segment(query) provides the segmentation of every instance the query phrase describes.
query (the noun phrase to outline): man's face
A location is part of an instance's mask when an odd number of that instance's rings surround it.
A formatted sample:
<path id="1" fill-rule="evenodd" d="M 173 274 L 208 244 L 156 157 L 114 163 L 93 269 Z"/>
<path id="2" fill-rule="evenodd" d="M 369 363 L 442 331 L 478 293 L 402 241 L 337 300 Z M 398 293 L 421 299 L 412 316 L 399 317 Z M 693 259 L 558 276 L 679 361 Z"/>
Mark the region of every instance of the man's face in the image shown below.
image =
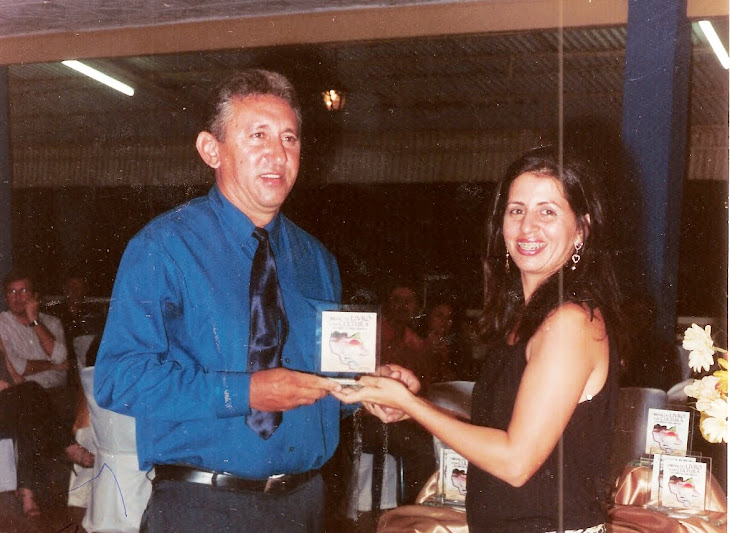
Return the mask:
<path id="1" fill-rule="evenodd" d="M 25 313 L 26 303 L 33 298 L 33 288 L 30 279 L 22 279 L 10 282 L 5 290 L 5 296 L 10 312 L 17 316 L 23 316 Z"/>
<path id="2" fill-rule="evenodd" d="M 216 181 L 223 195 L 259 226 L 265 225 L 276 215 L 295 183 L 299 167 L 301 147 L 298 124 L 294 110 L 283 99 L 270 95 L 261 95 L 232 100 L 230 117 L 225 126 L 225 138 L 222 142 L 207 132 L 201 132 L 196 145 L 203 160 L 216 171 Z"/>

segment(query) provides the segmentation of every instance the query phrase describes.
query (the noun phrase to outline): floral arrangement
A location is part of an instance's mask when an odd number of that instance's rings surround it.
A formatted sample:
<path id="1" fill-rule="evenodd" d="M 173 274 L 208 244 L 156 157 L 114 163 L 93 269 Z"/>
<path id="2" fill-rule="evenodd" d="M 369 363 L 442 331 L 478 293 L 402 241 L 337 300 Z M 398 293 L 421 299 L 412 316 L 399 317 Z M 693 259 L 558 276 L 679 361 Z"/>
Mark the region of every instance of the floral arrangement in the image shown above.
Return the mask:
<path id="1" fill-rule="evenodd" d="M 709 371 L 714 365 L 714 354 L 718 353 L 717 364 L 722 368 L 709 375 L 695 380 L 683 389 L 688 396 L 696 399 L 696 408 L 700 413 L 700 430 L 702 435 L 708 442 L 715 443 L 727 442 L 728 424 L 728 367 L 727 350 L 715 346 L 711 334 L 711 327 L 708 325 L 703 329 L 695 323 L 685 331 L 682 347 L 689 351 L 689 366 L 696 373 Z"/>

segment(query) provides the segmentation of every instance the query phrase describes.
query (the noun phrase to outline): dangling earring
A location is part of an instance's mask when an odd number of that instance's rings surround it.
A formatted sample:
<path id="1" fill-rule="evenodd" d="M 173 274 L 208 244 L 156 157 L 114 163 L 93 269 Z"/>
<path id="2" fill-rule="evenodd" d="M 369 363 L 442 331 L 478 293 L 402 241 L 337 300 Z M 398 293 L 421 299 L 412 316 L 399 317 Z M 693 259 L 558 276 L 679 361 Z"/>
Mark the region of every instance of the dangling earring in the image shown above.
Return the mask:
<path id="1" fill-rule="evenodd" d="M 581 257 L 580 253 L 579 253 L 583 246 L 583 242 L 575 242 L 574 245 L 575 252 L 571 257 L 573 264 L 571 267 L 571 271 L 575 271 L 579 262 L 581 258 Z"/>
<path id="2" fill-rule="evenodd" d="M 510 258 L 509 252 L 506 252 L 505 259 L 505 269 L 506 273 L 509 273 L 510 271 L 510 267 L 509 256 Z"/>

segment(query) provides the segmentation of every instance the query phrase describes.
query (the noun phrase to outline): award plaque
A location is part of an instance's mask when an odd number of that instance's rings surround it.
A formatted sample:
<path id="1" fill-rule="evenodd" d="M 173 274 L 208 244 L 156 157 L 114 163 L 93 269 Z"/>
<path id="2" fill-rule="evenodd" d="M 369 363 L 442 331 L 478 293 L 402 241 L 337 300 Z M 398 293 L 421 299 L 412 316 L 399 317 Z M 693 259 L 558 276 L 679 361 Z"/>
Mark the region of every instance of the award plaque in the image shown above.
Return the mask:
<path id="1" fill-rule="evenodd" d="M 375 372 L 379 362 L 379 316 L 377 311 L 370 307 L 343 306 L 332 310 L 321 311 L 320 354 L 321 359 L 320 370 L 323 375 L 345 384 L 354 384 L 356 376 Z"/>
<path id="2" fill-rule="evenodd" d="M 450 448 L 443 448 L 441 452 L 439 478 L 439 488 L 441 500 L 443 504 L 447 504 L 463 506 L 465 502 L 466 494 L 466 486 L 468 462 L 465 458 Z"/>
<path id="3" fill-rule="evenodd" d="M 687 452 L 689 439 L 690 415 L 688 411 L 673 410 L 649 408 L 647 417 L 645 454 L 662 454 L 678 456 L 685 456 Z"/>

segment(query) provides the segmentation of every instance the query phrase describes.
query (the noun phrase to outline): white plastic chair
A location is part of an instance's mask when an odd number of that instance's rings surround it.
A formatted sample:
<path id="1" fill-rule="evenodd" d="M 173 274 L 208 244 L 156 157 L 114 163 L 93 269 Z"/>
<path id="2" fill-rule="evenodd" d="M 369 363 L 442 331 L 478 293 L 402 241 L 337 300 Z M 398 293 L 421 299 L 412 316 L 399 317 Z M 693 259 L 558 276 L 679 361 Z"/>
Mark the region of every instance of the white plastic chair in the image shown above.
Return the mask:
<path id="1" fill-rule="evenodd" d="M 442 407 L 452 411 L 466 419 L 470 419 L 471 415 L 472 393 L 474 385 L 474 381 L 451 381 L 449 382 L 436 383 L 429 385 L 425 395 L 428 400 Z"/>
<path id="2" fill-rule="evenodd" d="M 16 457 L 13 439 L 8 438 L 4 439 L 0 439 L 0 492 L 11 491 L 15 490 L 17 487 Z"/>
<path id="3" fill-rule="evenodd" d="M 649 408 L 666 409 L 667 399 L 667 393 L 661 389 L 636 387 L 624 387 L 619 389 L 618 401 L 612 439 L 610 469 L 609 475 L 612 482 L 620 475 L 623 469 L 629 462 L 640 458 L 645 451 L 647 414 Z"/>
<path id="4" fill-rule="evenodd" d="M 88 335 L 79 335 L 73 339 L 73 344 L 74 352 L 76 355 L 79 369 L 84 369 L 87 365 L 87 353 L 92 343 L 96 339 L 97 335 L 90 334 Z"/>
<path id="5" fill-rule="evenodd" d="M 686 404 L 688 399 L 688 395 L 684 391 L 685 387 L 693 382 L 693 378 L 689 378 L 676 384 L 670 388 L 667 392 L 667 396 L 668 404 Z"/>
<path id="6" fill-rule="evenodd" d="M 437 405 L 453 412 L 467 420 L 471 419 L 472 393 L 474 385 L 474 381 L 452 381 L 448 382 L 437 383 L 429 385 L 425 395 L 427 399 Z M 440 440 L 434 436 L 434 451 L 437 462 L 440 461 L 441 453 L 444 446 Z"/>
<path id="7" fill-rule="evenodd" d="M 87 509 L 82 524 L 85 530 L 100 533 L 135 533 L 139 531 L 141 519 L 151 493 L 151 484 L 145 472 L 139 470 L 136 446 L 135 418 L 116 413 L 99 407 L 93 396 L 93 379 L 94 367 L 88 367 L 81 370 L 81 381 L 89 406 L 93 441 L 96 449 L 96 458 L 93 477 L 89 484 L 91 488 Z"/>

